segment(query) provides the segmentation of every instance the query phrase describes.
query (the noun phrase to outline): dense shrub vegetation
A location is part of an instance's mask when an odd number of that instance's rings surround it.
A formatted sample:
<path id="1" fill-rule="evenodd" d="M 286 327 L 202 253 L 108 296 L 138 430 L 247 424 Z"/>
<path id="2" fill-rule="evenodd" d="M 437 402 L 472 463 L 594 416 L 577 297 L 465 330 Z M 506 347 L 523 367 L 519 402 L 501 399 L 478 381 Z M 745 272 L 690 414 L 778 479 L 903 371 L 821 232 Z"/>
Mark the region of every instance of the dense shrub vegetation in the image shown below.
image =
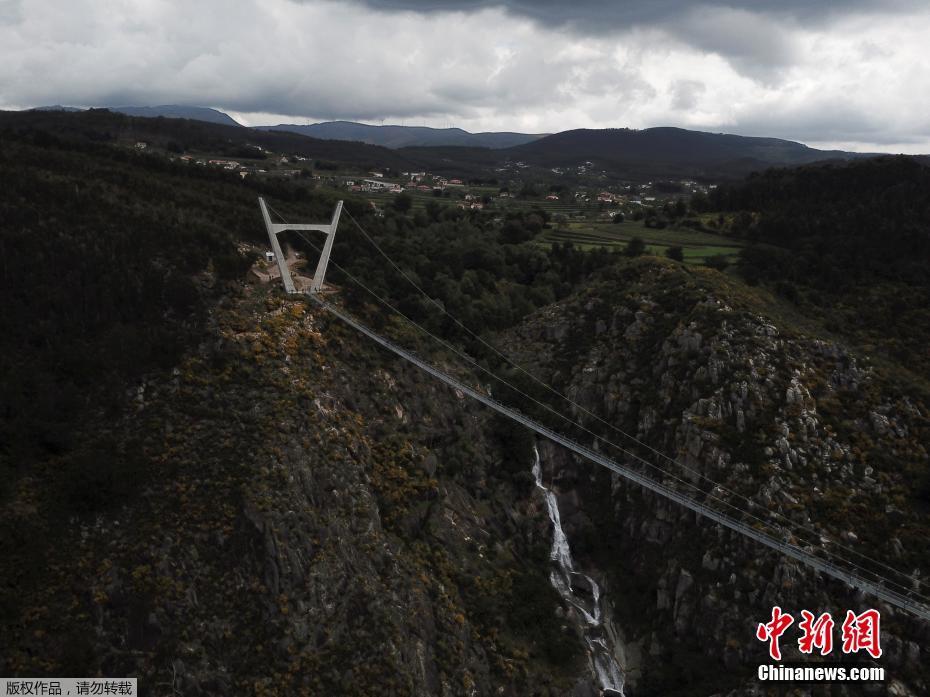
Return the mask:
<path id="1" fill-rule="evenodd" d="M 72 446 L 72 426 L 82 411 L 108 407 L 135 377 L 148 369 L 172 367 L 203 319 L 202 288 L 196 277 L 211 264 L 221 278 L 240 277 L 251 261 L 238 253 L 231 239 L 252 233 L 236 201 L 242 195 L 229 177 L 200 169 L 171 167 L 167 162 L 103 146 L 67 144 L 41 132 L 25 136 L 0 135 L 0 284 L 5 308 L 0 315 L 0 382 L 4 396 L 0 425 L 0 461 L 5 469 L 23 466 L 34 457 L 68 454 Z M 9 471 L 2 472 L 0 480 L 10 482 Z"/>

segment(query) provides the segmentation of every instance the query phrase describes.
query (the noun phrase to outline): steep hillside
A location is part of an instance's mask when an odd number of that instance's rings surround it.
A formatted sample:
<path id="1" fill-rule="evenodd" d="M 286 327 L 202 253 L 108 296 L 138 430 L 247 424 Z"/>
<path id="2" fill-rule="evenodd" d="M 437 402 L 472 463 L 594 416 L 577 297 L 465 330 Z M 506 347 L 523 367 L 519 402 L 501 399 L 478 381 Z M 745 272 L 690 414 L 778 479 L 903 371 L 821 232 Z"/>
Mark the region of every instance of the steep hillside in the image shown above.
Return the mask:
<path id="1" fill-rule="evenodd" d="M 930 168 L 913 158 L 900 156 L 869 159 L 845 164 L 769 170 L 737 185 L 716 189 L 707 204 L 723 213 L 729 233 L 751 243 L 742 249 L 740 272 L 749 283 L 766 285 L 795 305 L 802 313 L 824 318 L 832 330 L 872 346 L 876 355 L 920 372 L 924 378 L 930 377 L 926 367 L 930 358 L 930 228 Z"/>
<path id="2" fill-rule="evenodd" d="M 294 132 L 320 139 L 348 140 L 383 146 L 393 149 L 414 146 L 456 146 L 490 148 L 495 149 L 506 148 L 534 141 L 543 136 L 539 135 L 507 132 L 489 132 L 471 133 L 459 128 L 437 128 L 410 126 L 387 125 L 378 126 L 345 121 L 334 121 L 306 125 L 292 124 L 283 124 L 259 127 L 264 130 L 277 130 Z"/>
<path id="3" fill-rule="evenodd" d="M 332 202 L 281 184 L 257 186 L 224 172 L 186 167 L 108 146 L 5 132 L 0 150 L 2 178 L 15 184 L 0 190 L 0 279 L 9 310 L 3 317 L 0 380 L 4 401 L 0 416 L 0 619 L 0 672 L 12 676 L 137 675 L 145 693 L 369 695 L 564 694 L 590 694 L 591 679 L 577 633 L 565 620 L 547 578 L 548 518 L 532 487 L 530 442 L 501 429 L 461 398 L 388 358 L 295 300 L 284 301 L 275 287 L 247 285 L 243 279 L 254 256 L 248 242 L 264 237 L 254 197 L 259 192 L 311 219 L 330 209 Z"/>
<path id="4" fill-rule="evenodd" d="M 537 313 L 513 334 L 507 348 L 531 370 L 616 427 L 677 460 L 682 466 L 664 460 L 573 407 L 564 408 L 587 428 L 659 465 L 665 481 L 688 492 L 694 483 L 699 499 L 711 492 L 745 509 L 749 499 L 764 520 L 774 512 L 816 531 L 794 539 L 819 548 L 829 539 L 923 579 L 930 564 L 928 553 L 930 486 L 930 404 L 925 393 L 871 365 L 867 354 L 766 315 L 781 314 L 765 293 L 753 292 L 714 271 L 692 270 L 654 258 L 604 271 L 603 280 L 578 295 Z M 548 473 L 559 491 L 564 526 L 586 571 L 603 580 L 616 611 L 616 624 L 625 637 L 628 670 L 638 679 L 635 695 L 755 694 L 754 666 L 767 661 L 766 647 L 752 638 L 756 623 L 767 621 L 773 604 L 797 615 L 805 607 L 837 616 L 872 606 L 875 601 L 724 530 L 668 502 L 550 447 L 543 451 Z M 926 624 L 880 603 L 889 694 L 925 695 L 929 681 Z M 801 660 L 795 642 L 788 642 L 787 660 Z M 601 444 L 601 448 L 635 465 L 618 450 Z M 865 568 L 875 568 L 867 559 L 855 558 Z M 591 436 L 580 431 L 578 439 L 590 443 Z"/>
<path id="5" fill-rule="evenodd" d="M 21 479 L 3 511 L 7 587 L 16 595 L 5 598 L 4 669 L 7 674 L 94 673 L 138 675 L 143 685 L 166 685 L 184 693 L 410 695 L 525 694 L 530 685 L 562 695 L 585 673 L 579 645 L 556 619 L 557 600 L 545 576 L 544 514 L 492 472 L 504 453 L 484 434 L 484 420 L 452 393 L 384 358 L 301 304 L 249 291 L 214 308 L 200 344 L 169 369 L 136 379 L 108 415 L 94 413 L 83 426 L 99 442 L 116 444 L 116 453 L 99 444 L 86 457 L 139 460 L 134 484 L 120 498 L 62 528 L 64 520 L 46 518 L 54 469 Z"/>

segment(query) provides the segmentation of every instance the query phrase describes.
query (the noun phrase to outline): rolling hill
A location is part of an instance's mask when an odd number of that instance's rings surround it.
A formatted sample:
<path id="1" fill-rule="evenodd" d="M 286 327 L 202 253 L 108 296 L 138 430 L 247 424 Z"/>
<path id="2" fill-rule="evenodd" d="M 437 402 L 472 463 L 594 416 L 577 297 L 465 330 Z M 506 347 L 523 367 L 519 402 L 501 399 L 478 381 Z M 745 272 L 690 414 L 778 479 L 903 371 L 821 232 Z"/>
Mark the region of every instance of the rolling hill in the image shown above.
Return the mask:
<path id="1" fill-rule="evenodd" d="M 526 134 L 510 132 L 493 132 L 471 133 L 459 128 L 447 128 L 413 127 L 394 125 L 378 126 L 346 121 L 333 121 L 307 125 L 287 124 L 258 127 L 267 130 L 291 131 L 316 138 L 338 140 L 350 140 L 392 148 L 424 146 L 462 146 L 500 149 L 512 147 L 537 140 L 544 136 L 537 134 Z"/>
<path id="2" fill-rule="evenodd" d="M 198 151 L 233 157 L 256 157 L 256 150 L 248 146 L 258 146 L 277 153 L 284 153 L 359 166 L 404 169 L 415 165 L 396 150 L 354 142 L 316 139 L 293 133 L 255 130 L 239 125 L 230 125 L 199 120 L 175 118 L 153 118 L 127 115 L 106 109 L 92 109 L 78 112 L 58 111 L 0 111 L 0 129 L 45 131 L 66 139 L 127 144 L 140 140 L 176 151 Z"/>
<path id="3" fill-rule="evenodd" d="M 242 126 L 225 112 L 210 108 L 194 106 L 170 105 L 162 105 L 160 106 L 129 106 L 105 107 L 109 110 L 132 116 L 151 118 L 161 117 L 183 119 L 188 119 L 233 126 Z M 87 111 L 86 109 L 71 106 L 51 105 L 38 107 L 27 111 L 44 111 L 73 113 Z"/>
<path id="4" fill-rule="evenodd" d="M 388 126 L 380 127 L 342 122 L 292 127 L 309 133 L 294 132 L 283 126 L 248 128 L 212 109 L 178 107 L 188 118 L 138 116 L 119 112 L 124 109 L 151 115 L 175 107 L 155 107 L 77 110 L 58 106 L 18 112 L 0 112 L 0 128 L 45 130 L 60 136 L 105 141 L 143 140 L 172 149 L 194 150 L 241 157 L 256 154 L 248 146 L 257 145 L 272 151 L 367 168 L 387 168 L 399 171 L 424 170 L 444 175 L 472 178 L 498 177 L 494 171 L 518 163 L 544 168 L 572 168 L 590 162 L 589 174 L 602 170 L 612 177 L 633 180 L 687 177 L 708 181 L 737 180 L 748 174 L 775 166 L 793 166 L 828 161 L 847 161 L 875 155 L 812 148 L 797 142 L 780 139 L 693 131 L 677 128 L 573 130 L 546 136 L 496 133 L 472 134 L 456 129 L 426 129 Z M 486 137 L 486 144 L 399 145 L 419 135 L 427 139 L 453 136 L 472 140 Z M 377 145 L 359 140 L 374 132 L 389 145 Z M 501 147 L 510 138 L 534 138 L 533 142 Z M 930 155 L 913 157 L 924 164 L 930 163 Z"/>
<path id="5" fill-rule="evenodd" d="M 242 126 L 225 112 L 210 108 L 193 106 L 171 105 L 163 105 L 161 106 L 128 106 L 108 107 L 113 111 L 133 116 L 153 118 L 161 116 L 171 118 L 190 119 L 232 126 Z"/>
<path id="6" fill-rule="evenodd" d="M 668 127 L 658 127 L 641 130 L 625 129 L 580 129 L 561 132 L 506 150 L 507 155 L 528 163 L 546 166 L 572 166 L 588 161 L 608 169 L 620 172 L 638 170 L 653 172 L 658 176 L 663 172 L 698 175 L 727 174 L 740 175 L 753 170 L 775 165 L 794 165 L 834 159 L 851 159 L 867 156 L 859 153 L 817 150 L 797 142 L 779 139 L 704 132 Z"/>

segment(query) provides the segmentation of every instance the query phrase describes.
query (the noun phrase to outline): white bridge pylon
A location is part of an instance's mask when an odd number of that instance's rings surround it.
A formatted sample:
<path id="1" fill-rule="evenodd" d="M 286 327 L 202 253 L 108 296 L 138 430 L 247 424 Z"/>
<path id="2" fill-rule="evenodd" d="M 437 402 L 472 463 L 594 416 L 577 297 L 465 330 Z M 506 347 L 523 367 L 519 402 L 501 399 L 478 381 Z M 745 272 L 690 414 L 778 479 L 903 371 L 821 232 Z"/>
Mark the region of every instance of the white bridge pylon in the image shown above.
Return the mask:
<path id="1" fill-rule="evenodd" d="M 326 233 L 326 239 L 311 284 L 310 293 L 318 293 L 322 288 L 335 234 L 343 207 L 343 201 L 338 201 L 330 224 L 277 223 L 272 223 L 267 205 L 262 197 L 257 197 L 268 233 L 270 243 L 287 293 L 292 294 L 300 293 L 295 286 L 287 265 L 286 259 L 282 251 L 277 237 L 279 233 L 289 230 L 302 231 L 317 231 Z"/>

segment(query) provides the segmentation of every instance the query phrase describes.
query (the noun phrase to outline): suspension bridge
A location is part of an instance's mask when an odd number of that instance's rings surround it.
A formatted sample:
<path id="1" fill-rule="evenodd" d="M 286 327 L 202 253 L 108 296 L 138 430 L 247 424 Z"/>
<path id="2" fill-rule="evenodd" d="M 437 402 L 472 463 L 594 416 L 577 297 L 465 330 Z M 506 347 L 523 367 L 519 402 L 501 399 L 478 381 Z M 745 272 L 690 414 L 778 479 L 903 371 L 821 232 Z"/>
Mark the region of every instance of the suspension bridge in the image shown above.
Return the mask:
<path id="1" fill-rule="evenodd" d="M 836 547 L 910 581 L 910 587 L 822 548 L 819 556 L 811 545 L 803 546 L 791 540 L 795 534 L 804 531 L 823 543 L 822 533 L 794 522 L 772 510 L 766 512 L 788 523 L 773 523 L 701 489 L 634 453 L 604 438 L 522 391 L 488 370 L 447 342 L 433 335 L 387 302 L 341 266 L 332 262 L 340 271 L 376 298 L 386 307 L 478 369 L 490 375 L 532 402 L 637 461 L 684 485 L 691 487 L 704 496 L 703 501 L 641 471 L 582 444 L 476 389 L 383 336 L 323 297 L 321 293 L 339 217 L 343 209 L 341 200 L 330 224 L 304 224 L 272 223 L 267 203 L 260 197 L 259 202 L 286 291 L 292 294 L 303 294 L 316 305 L 377 344 L 461 393 L 545 438 L 649 491 L 823 574 L 926 621 L 930 621 L 930 598 L 915 590 L 925 584 L 919 579 L 843 545 L 832 543 Z M 321 254 L 309 291 L 305 293 L 296 290 L 277 238 L 279 234 L 289 230 L 297 231 L 307 243 Z M 352 217 L 353 222 L 390 264 L 433 303 L 437 304 L 399 268 Z M 322 251 L 301 233 L 304 229 L 323 232 L 327 235 Z M 528 373 L 452 317 L 456 323 L 522 372 Z M 655 455 L 683 467 L 680 463 L 611 426 Z M 714 491 L 730 493 L 720 484 L 700 475 L 715 485 Z M 544 385 L 549 391 L 580 407 L 552 387 Z M 739 514 L 743 520 L 719 509 L 721 505 Z M 583 409 L 588 415 L 603 423 L 608 423 Z"/>

